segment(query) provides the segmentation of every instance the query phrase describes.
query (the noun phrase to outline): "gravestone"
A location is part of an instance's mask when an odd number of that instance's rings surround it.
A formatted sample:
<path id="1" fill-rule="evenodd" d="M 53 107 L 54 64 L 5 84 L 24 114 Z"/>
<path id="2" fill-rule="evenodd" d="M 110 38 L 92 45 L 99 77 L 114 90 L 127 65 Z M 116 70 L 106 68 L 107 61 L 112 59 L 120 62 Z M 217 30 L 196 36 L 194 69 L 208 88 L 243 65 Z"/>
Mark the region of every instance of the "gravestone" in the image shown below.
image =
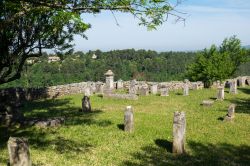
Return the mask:
<path id="1" fill-rule="evenodd" d="M 173 130 L 173 145 L 172 147 L 173 153 L 179 154 L 183 154 L 185 151 L 185 138 L 186 126 L 186 122 L 185 113 L 183 112 L 176 112 L 174 113 Z"/>
<path id="2" fill-rule="evenodd" d="M 106 88 L 109 89 L 114 89 L 114 73 L 110 70 L 109 70 L 105 73 L 106 81 Z"/>
<path id="3" fill-rule="evenodd" d="M 234 116 L 235 110 L 236 105 L 235 104 L 231 104 L 228 109 L 228 113 L 227 114 L 224 118 L 224 121 L 232 121 L 234 119 L 235 115 Z"/>
<path id="4" fill-rule="evenodd" d="M 224 100 L 224 86 L 219 86 L 217 89 L 217 99 L 215 100 Z"/>
<path id="5" fill-rule="evenodd" d="M 188 96 L 189 94 L 189 82 L 186 78 L 184 81 L 183 90 L 183 96 Z"/>
<path id="6" fill-rule="evenodd" d="M 160 91 L 161 92 L 160 96 L 169 96 L 168 88 L 161 88 Z"/>
<path id="7" fill-rule="evenodd" d="M 134 119 L 132 106 L 127 106 L 125 110 L 124 119 L 124 131 L 128 132 L 132 132 L 134 129 Z"/>
<path id="8" fill-rule="evenodd" d="M 141 86 L 139 89 L 139 95 L 141 96 L 145 96 L 149 95 L 149 90 L 147 86 Z"/>
<path id="9" fill-rule="evenodd" d="M 150 90 L 151 94 L 152 94 L 156 95 L 158 91 L 157 87 L 158 89 L 158 85 L 156 84 L 154 84 L 150 86 Z"/>
<path id="10" fill-rule="evenodd" d="M 246 77 L 241 76 L 243 77 L 238 77 L 239 86 L 241 87 L 245 87 Z"/>
<path id="11" fill-rule="evenodd" d="M 250 77 L 249 75 L 246 79 L 246 83 L 250 86 Z"/>
<path id="12" fill-rule="evenodd" d="M 8 141 L 8 145 L 9 159 L 9 165 L 12 166 L 31 166 L 32 164 L 29 151 L 29 147 L 27 139 L 23 138 L 14 137 L 10 137 Z"/>
<path id="13" fill-rule="evenodd" d="M 84 96 L 82 100 L 82 110 L 80 111 L 85 112 L 91 112 L 91 108 L 90 99 L 88 96 Z"/>
<path id="14" fill-rule="evenodd" d="M 116 88 L 118 89 L 122 89 L 123 87 L 123 81 L 121 79 L 117 81 Z"/>
<path id="15" fill-rule="evenodd" d="M 137 81 L 136 80 L 132 80 L 131 82 L 130 80 L 129 90 L 129 94 L 137 94 L 137 90 L 138 88 L 136 84 L 137 84 Z"/>
<path id="16" fill-rule="evenodd" d="M 233 94 L 237 94 L 237 79 L 236 81 L 235 79 L 231 81 L 230 84 L 230 88 L 229 93 Z"/>
<path id="17" fill-rule="evenodd" d="M 90 87 L 86 87 L 84 91 L 84 95 L 90 97 L 91 95 L 91 88 Z"/>
<path id="18" fill-rule="evenodd" d="M 202 103 L 203 106 L 205 106 L 209 107 L 213 105 L 214 103 L 214 101 L 210 100 L 203 100 Z"/>
<path id="19" fill-rule="evenodd" d="M 193 91 L 194 90 L 198 90 L 199 88 L 198 83 L 193 83 L 192 86 Z"/>

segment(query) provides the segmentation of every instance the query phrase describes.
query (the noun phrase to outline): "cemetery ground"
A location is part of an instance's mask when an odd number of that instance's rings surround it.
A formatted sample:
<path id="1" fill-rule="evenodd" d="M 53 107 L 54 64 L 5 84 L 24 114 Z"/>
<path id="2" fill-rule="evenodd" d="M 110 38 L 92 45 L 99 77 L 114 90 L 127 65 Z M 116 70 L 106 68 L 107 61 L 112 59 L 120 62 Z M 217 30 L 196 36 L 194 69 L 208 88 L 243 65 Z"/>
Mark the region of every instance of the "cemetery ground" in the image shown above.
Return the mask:
<path id="1" fill-rule="evenodd" d="M 141 166 L 152 165 L 250 165 L 250 88 L 239 88 L 239 94 L 233 95 L 228 93 L 228 89 L 225 89 L 225 101 L 217 101 L 210 107 L 205 107 L 201 105 L 202 101 L 208 99 L 215 100 L 216 90 L 210 89 L 191 91 L 189 96 L 183 96 L 181 91 L 172 91 L 168 97 L 163 97 L 155 95 L 143 96 L 139 96 L 139 100 L 134 101 L 102 98 L 97 95 L 91 96 L 92 112 L 88 113 L 79 112 L 83 95 L 73 95 L 62 97 L 55 99 L 39 100 L 25 103 L 22 109 L 26 117 L 37 117 L 41 118 L 54 117 L 65 117 L 65 122 L 62 126 L 55 128 L 42 128 L 27 126 L 23 127 L 15 126 L 8 129 L 2 126 L 0 129 L 0 165 L 5 165 L 8 161 L 8 156 L 7 143 L 9 136 L 26 137 L 29 143 L 32 163 L 36 166 L 65 166 L 100 165 L 100 166 L 109 165 Z M 184 111 L 186 114 L 186 153 L 183 155 L 176 155 L 172 153 L 172 140 L 173 116 L 175 111 Z M 133 133 L 127 133 L 123 131 L 124 111 L 129 104 L 134 108 L 135 128 Z M 231 122 L 226 122 L 222 120 L 227 113 L 228 106 L 232 103 L 237 104 L 235 112 L 235 119 Z"/>

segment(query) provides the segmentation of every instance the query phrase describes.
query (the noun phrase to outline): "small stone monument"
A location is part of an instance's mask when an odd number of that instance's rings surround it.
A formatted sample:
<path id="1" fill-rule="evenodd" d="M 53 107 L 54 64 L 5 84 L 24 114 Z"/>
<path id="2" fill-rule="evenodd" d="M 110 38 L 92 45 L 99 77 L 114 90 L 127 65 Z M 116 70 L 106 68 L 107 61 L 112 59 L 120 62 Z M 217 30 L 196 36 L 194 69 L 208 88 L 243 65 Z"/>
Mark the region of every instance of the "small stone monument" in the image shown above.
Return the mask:
<path id="1" fill-rule="evenodd" d="M 230 88 L 229 93 L 233 94 L 237 94 L 237 79 L 236 81 L 235 79 L 231 81 L 230 84 Z"/>
<path id="2" fill-rule="evenodd" d="M 8 145 L 9 159 L 9 165 L 12 166 L 31 166 L 32 164 L 30 156 L 28 143 L 27 139 L 23 138 L 14 137 L 10 137 L 8 141 Z"/>
<path id="3" fill-rule="evenodd" d="M 120 78 L 117 82 L 116 87 L 116 89 L 122 89 L 123 87 L 123 82 Z"/>
<path id="4" fill-rule="evenodd" d="M 224 121 L 232 121 L 234 119 L 235 115 L 234 116 L 235 110 L 236 105 L 235 104 L 231 104 L 228 109 L 228 113 L 227 114 L 224 118 Z"/>
<path id="5" fill-rule="evenodd" d="M 130 80 L 129 90 L 129 94 L 137 94 L 137 90 L 138 88 L 136 84 L 137 84 L 136 80 L 132 80 L 131 82 Z"/>
<path id="6" fill-rule="evenodd" d="M 114 73 L 110 70 L 109 70 L 105 73 L 106 81 L 106 88 L 109 89 L 114 89 Z"/>
<path id="7" fill-rule="evenodd" d="M 124 119 L 124 131 L 128 132 L 132 132 L 134 129 L 134 119 L 132 106 L 127 106 L 125 110 Z"/>
<path id="8" fill-rule="evenodd" d="M 169 96 L 168 88 L 161 88 L 160 91 L 161 92 L 160 96 Z"/>
<path id="9" fill-rule="evenodd" d="M 156 84 L 154 84 L 150 86 L 150 90 L 151 94 L 156 95 L 158 91 L 157 87 L 158 89 L 158 85 Z"/>
<path id="10" fill-rule="evenodd" d="M 90 99 L 88 96 L 84 96 L 82 100 L 82 110 L 80 111 L 85 112 L 91 112 L 91 108 Z"/>
<path id="11" fill-rule="evenodd" d="M 198 90 L 199 88 L 198 83 L 193 83 L 192 86 L 193 91 L 194 90 Z"/>
<path id="12" fill-rule="evenodd" d="M 245 85 L 246 77 L 245 77 L 241 76 L 243 77 L 238 77 L 239 85 L 241 87 L 245 87 Z"/>
<path id="13" fill-rule="evenodd" d="M 183 96 L 188 96 L 189 94 L 189 84 L 188 86 L 189 81 L 186 79 L 184 80 L 183 91 Z"/>
<path id="14" fill-rule="evenodd" d="M 214 103 L 214 101 L 210 100 L 203 100 L 202 103 L 203 106 L 205 106 L 209 107 L 213 105 Z"/>
<path id="15" fill-rule="evenodd" d="M 91 95 L 91 91 L 90 87 L 86 87 L 84 91 L 84 95 L 90 97 Z"/>
<path id="16" fill-rule="evenodd" d="M 173 148 L 172 146 L 173 153 L 179 154 L 183 154 L 185 151 L 185 138 L 186 126 L 186 122 L 185 113 L 183 112 L 176 112 L 174 113 L 173 130 Z"/>
<path id="17" fill-rule="evenodd" d="M 148 96 L 149 94 L 149 90 L 147 86 L 143 86 L 139 88 L 139 95 L 142 96 Z"/>
<path id="18" fill-rule="evenodd" d="M 217 99 L 215 100 L 224 100 L 224 86 L 219 86 L 217 89 Z"/>

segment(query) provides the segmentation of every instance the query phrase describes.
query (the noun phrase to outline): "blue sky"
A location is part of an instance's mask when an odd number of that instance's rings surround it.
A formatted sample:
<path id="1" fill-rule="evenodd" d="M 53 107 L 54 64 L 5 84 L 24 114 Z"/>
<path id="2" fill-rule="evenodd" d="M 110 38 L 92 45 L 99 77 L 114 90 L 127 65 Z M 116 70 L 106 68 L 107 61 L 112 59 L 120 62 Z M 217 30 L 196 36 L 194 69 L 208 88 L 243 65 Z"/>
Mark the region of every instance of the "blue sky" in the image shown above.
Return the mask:
<path id="1" fill-rule="evenodd" d="M 224 38 L 236 35 L 242 41 L 242 45 L 250 45 L 250 0 L 184 0 L 177 8 L 177 10 L 188 13 L 184 16 L 186 17 L 185 27 L 183 22 L 175 23 L 173 19 L 171 19 L 154 31 L 148 31 L 144 26 L 138 26 L 138 22 L 132 15 L 128 14 L 115 13 L 115 16 L 118 21 L 119 25 L 118 27 L 111 12 L 102 12 L 101 14 L 93 15 L 83 15 L 84 21 L 91 24 L 93 26 L 86 33 L 88 40 L 82 38 L 78 36 L 75 37 L 75 50 L 85 51 L 99 49 L 105 51 L 117 49 L 127 49 L 131 48 L 138 49 L 149 49 L 159 51 L 185 51 L 200 50 L 209 47 L 213 44 L 220 45 Z"/>

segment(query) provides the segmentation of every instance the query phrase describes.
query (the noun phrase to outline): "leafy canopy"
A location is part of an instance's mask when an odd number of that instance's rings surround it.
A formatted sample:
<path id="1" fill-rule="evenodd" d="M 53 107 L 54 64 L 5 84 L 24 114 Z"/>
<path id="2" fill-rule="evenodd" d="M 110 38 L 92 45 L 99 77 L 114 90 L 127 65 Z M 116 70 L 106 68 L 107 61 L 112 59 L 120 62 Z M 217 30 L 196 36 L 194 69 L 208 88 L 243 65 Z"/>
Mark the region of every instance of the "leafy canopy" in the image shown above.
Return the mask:
<path id="1" fill-rule="evenodd" d="M 86 13 L 96 14 L 104 10 L 125 12 L 130 13 L 138 19 L 141 25 L 147 26 L 150 29 L 154 29 L 159 25 L 166 21 L 169 15 L 175 16 L 177 20 L 184 19 L 181 17 L 182 13 L 175 12 L 175 6 L 170 5 L 169 1 L 161 0 L 1 0 L 0 3 L 0 78 L 0 84 L 12 81 L 16 79 L 20 78 L 21 72 L 27 58 L 41 55 L 42 49 L 54 49 L 58 52 L 72 52 L 72 44 L 73 36 L 77 34 L 85 37 L 84 32 L 91 27 L 89 24 L 84 22 L 84 18 L 81 18 L 81 14 Z M 179 4 L 181 0 L 177 0 L 177 4 Z"/>
<path id="2" fill-rule="evenodd" d="M 206 49 L 203 51 L 198 53 L 194 62 L 188 66 L 187 74 L 190 78 L 191 80 L 198 81 L 202 81 L 204 82 L 206 87 L 209 87 L 214 81 L 219 80 L 221 81 L 225 79 L 229 78 L 234 75 L 239 66 L 243 63 L 247 61 L 247 51 L 241 47 L 241 41 L 234 36 L 233 37 L 227 38 L 225 39 L 219 48 L 218 48 L 214 45 L 211 46 L 210 49 Z"/>

